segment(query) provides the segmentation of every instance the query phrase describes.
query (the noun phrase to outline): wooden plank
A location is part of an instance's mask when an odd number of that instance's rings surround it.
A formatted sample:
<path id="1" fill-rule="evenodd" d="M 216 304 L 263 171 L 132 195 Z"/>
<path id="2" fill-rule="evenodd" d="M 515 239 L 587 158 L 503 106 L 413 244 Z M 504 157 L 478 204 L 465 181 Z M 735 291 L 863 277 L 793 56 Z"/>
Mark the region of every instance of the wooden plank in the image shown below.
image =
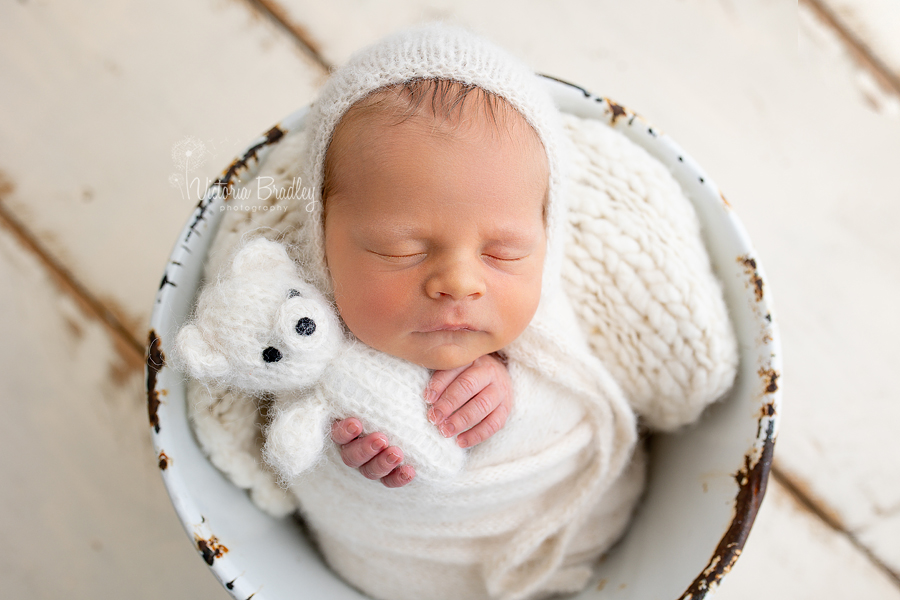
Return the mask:
<path id="1" fill-rule="evenodd" d="M 894 227 L 900 220 L 899 195 L 891 174 L 900 162 L 900 104 L 895 94 L 878 86 L 845 46 L 838 45 L 834 32 L 822 28 L 821 21 L 801 7 L 801 68 L 798 74 L 798 111 L 793 128 L 806 168 L 798 170 L 790 217 L 784 211 L 774 214 L 793 223 L 792 234 L 783 226 L 779 234 L 794 237 L 794 244 L 781 243 L 783 261 L 795 263 L 785 269 L 785 276 L 797 278 L 796 297 L 789 307 L 779 301 L 785 328 L 791 327 L 798 367 L 787 385 L 797 387 L 799 428 L 783 438 L 777 463 L 834 521 L 862 543 L 896 575 L 900 575 L 900 556 L 889 532 L 897 528 L 895 513 L 900 505 L 900 444 L 890 424 L 900 418 L 900 409 L 891 375 L 900 357 L 893 337 L 900 334 L 900 322 L 887 296 L 900 292 L 900 271 L 892 257 L 900 248 Z"/>
<path id="2" fill-rule="evenodd" d="M 395 1 L 378 4 L 340 0 L 328 4 L 285 0 L 281 5 L 292 20 L 304 26 L 329 62 L 340 64 L 352 50 L 408 22 L 443 16 L 487 33 L 543 71 L 577 82 L 640 111 L 674 136 L 716 179 L 746 224 L 767 268 L 766 291 L 775 294 L 787 352 L 785 414 L 777 455 L 780 468 L 832 519 L 862 540 L 882 560 L 900 572 L 900 560 L 892 552 L 900 492 L 896 478 L 900 445 L 890 426 L 899 418 L 891 372 L 900 357 L 895 344 L 900 328 L 891 300 L 900 292 L 895 256 L 900 244 L 893 232 L 900 206 L 892 176 L 900 153 L 898 124 L 889 118 L 891 95 L 866 101 L 854 79 L 858 73 L 846 52 L 833 54 L 793 3 L 681 2 L 491 4 Z M 211 176 L 251 137 L 311 96 L 321 71 L 268 24 L 251 18 L 245 4 L 164 2 L 122 5 L 106 0 L 88 12 L 60 5 L 8 4 L 0 8 L 0 166 L 13 189 L 1 199 L 88 288 L 117 310 L 139 337 L 165 256 L 193 203 L 168 186 L 171 146 L 189 133 L 220 150 L 197 174 Z M 9 389 L 20 396 L 31 389 L 18 383 Z M 53 366 L 70 359 L 68 355 L 43 362 Z M 44 397 L 53 390 L 40 388 L 32 397 Z M 26 481 L 21 470 L 8 481 Z M 801 55 L 797 57 L 798 17 Z"/>
<path id="3" fill-rule="evenodd" d="M 182 194 L 168 183 L 170 176 L 180 174 L 172 158 L 173 146 L 190 136 L 206 144 L 206 161 L 188 174 L 202 182 L 217 175 L 245 145 L 284 116 L 308 102 L 323 72 L 288 36 L 242 3 L 161 1 L 125 3 L 103 0 L 92 3 L 90 10 L 68 3 L 4 3 L 0 10 L 0 161 L 1 201 L 71 273 L 121 319 L 138 340 L 143 340 L 150 310 L 171 246 L 197 201 L 196 192 Z"/>
<path id="4" fill-rule="evenodd" d="M 900 415 L 891 373 L 900 360 L 900 320 L 890 302 L 900 294 L 900 278 L 895 259 L 900 243 L 893 230 L 900 219 L 900 200 L 893 177 L 900 154 L 900 122 L 889 117 L 894 98 L 889 92 L 869 100 L 855 83 L 860 71 L 846 51 L 821 40 L 808 15 L 791 2 L 745 3 L 698 0 L 683 3 L 631 2 L 495 3 L 491 4 L 393 1 L 376 5 L 352 0 L 337 0 L 326 7 L 310 0 L 280 0 L 279 9 L 304 28 L 327 63 L 342 64 L 351 51 L 399 27 L 435 17 L 470 27 L 497 40 L 539 70 L 577 83 L 637 110 L 678 141 L 715 179 L 745 223 L 766 268 L 766 293 L 775 295 L 786 350 L 785 417 L 776 455 L 779 467 L 818 508 L 851 535 L 862 534 L 877 559 L 889 562 L 890 550 L 877 543 L 884 516 L 900 503 L 900 439 L 892 430 Z"/>
<path id="5" fill-rule="evenodd" d="M 140 361 L 133 351 L 110 337 L 107 328 L 61 287 L 35 255 L 27 250 L 5 227 L 0 229 L 0 299 L 0 362 L 3 366 L 0 395 L 4 400 L 4 417 L 0 422 L 0 514 L 0 536 L 4 597 L 44 599 L 63 598 L 228 598 L 188 540 L 167 497 L 149 439 L 149 425 L 143 397 Z"/>
<path id="6" fill-rule="evenodd" d="M 893 0 L 814 0 L 813 4 L 819 6 L 837 21 L 840 29 L 845 30 L 845 36 L 851 38 L 851 43 L 857 43 L 873 57 L 878 66 L 883 68 L 893 80 L 893 88 L 900 93 L 900 16 L 900 4 Z"/>
<path id="7" fill-rule="evenodd" d="M 867 598 L 889 600 L 900 598 L 900 590 L 891 577 L 876 567 L 841 533 L 835 531 L 813 516 L 782 485 L 772 482 L 749 539 L 740 558 L 713 597 L 717 600 L 756 600 L 763 598 L 770 600 L 817 600 L 821 598 Z"/>
<path id="8" fill-rule="evenodd" d="M 801 29 L 798 43 L 801 59 L 831 81 L 832 86 L 855 92 L 873 110 L 883 115 L 896 119 L 900 118 L 900 43 L 895 33 L 893 37 L 887 35 L 888 31 L 900 31 L 900 5 L 872 0 L 805 0 L 799 4 L 799 24 Z M 873 8 L 887 4 L 876 12 Z M 885 54 L 877 53 L 879 47 Z"/>

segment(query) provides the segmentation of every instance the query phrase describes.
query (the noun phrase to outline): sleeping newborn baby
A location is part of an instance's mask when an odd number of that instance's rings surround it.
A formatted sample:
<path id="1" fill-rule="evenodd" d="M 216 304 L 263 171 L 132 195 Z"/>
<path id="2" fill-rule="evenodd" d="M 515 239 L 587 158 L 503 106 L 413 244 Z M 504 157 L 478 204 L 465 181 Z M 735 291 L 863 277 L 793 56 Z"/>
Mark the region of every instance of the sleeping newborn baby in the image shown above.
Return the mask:
<path id="1" fill-rule="evenodd" d="M 196 321 L 179 336 L 180 352 L 192 373 L 218 382 L 231 381 L 248 392 L 277 391 L 273 420 L 267 432 L 266 456 L 295 496 L 328 564 L 349 582 L 372 597 L 395 600 L 429 598 L 535 598 L 582 589 L 594 565 L 625 529 L 643 486 L 644 458 L 637 441 L 637 420 L 622 389 L 592 350 L 561 283 L 565 215 L 559 115 L 530 70 L 490 43 L 461 30 L 432 25 L 395 35 L 358 54 L 326 84 L 307 117 L 306 179 L 315 192 L 301 225 L 284 236 L 295 262 L 282 250 L 272 250 L 273 262 L 232 271 L 201 294 Z M 486 419 L 492 437 L 462 450 L 445 418 L 421 398 L 432 372 L 454 373 L 495 352 L 506 360 L 514 404 L 503 427 Z M 359 417 L 366 432 L 381 432 L 402 450 L 417 476 L 409 485 L 392 490 L 345 467 L 338 446 L 326 441 L 334 418 Z M 240 318 L 262 332 L 243 353 L 256 357 L 250 366 L 230 362 L 229 330 L 204 315 L 234 309 L 210 300 L 226 286 L 241 296 L 245 285 L 267 288 L 257 305 L 263 318 L 248 317 L 255 303 L 245 301 Z M 290 311 L 310 300 L 316 318 Z M 199 354 L 218 372 L 191 367 Z M 314 338 L 328 341 L 312 353 L 305 344 Z M 312 358 L 291 364 L 291 353 Z"/>

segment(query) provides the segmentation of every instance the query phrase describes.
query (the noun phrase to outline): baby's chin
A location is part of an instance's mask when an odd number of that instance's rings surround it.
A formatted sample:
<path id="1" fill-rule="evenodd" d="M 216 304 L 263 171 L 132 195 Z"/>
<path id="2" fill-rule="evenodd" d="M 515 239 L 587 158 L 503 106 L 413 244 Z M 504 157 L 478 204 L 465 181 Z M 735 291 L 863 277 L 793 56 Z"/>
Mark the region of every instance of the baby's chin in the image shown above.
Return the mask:
<path id="1" fill-rule="evenodd" d="M 433 359 L 427 359 L 419 361 L 412 361 L 425 367 L 436 371 L 441 370 L 450 370 L 469 365 L 475 360 L 483 355 L 481 354 L 465 358 L 441 357 Z"/>
<path id="2" fill-rule="evenodd" d="M 502 341 L 492 334 L 484 331 L 447 331 L 426 333 L 414 332 L 410 335 L 390 338 L 368 339 L 357 336 L 360 341 L 382 352 L 408 361 L 432 370 L 449 370 L 467 366 L 477 359 L 503 347 Z"/>
<path id="3" fill-rule="evenodd" d="M 478 358 L 496 350 L 492 348 L 486 348 L 479 344 L 468 345 L 446 344 L 418 351 L 413 351 L 401 357 L 432 370 L 449 370 L 469 365 Z"/>

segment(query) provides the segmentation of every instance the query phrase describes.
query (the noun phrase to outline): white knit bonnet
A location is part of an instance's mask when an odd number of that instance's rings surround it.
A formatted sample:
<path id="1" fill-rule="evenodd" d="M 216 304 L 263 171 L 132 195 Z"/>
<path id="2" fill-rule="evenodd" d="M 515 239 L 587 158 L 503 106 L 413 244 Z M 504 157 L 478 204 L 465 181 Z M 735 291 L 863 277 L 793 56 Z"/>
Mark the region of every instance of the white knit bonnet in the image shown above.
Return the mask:
<path id="1" fill-rule="evenodd" d="M 549 168 L 549 189 L 546 213 L 548 243 L 543 278 L 543 290 L 558 286 L 562 252 L 560 241 L 564 210 L 561 205 L 560 136 L 559 114 L 535 73 L 503 49 L 464 29 L 438 24 L 433 24 L 409 29 L 390 36 L 354 54 L 345 66 L 334 72 L 311 107 L 304 129 L 308 137 L 304 179 L 313 192 L 313 199 L 305 208 L 311 213 L 298 234 L 299 256 L 314 284 L 330 298 L 334 291 L 325 264 L 322 189 L 326 152 L 337 124 L 353 104 L 380 89 L 417 79 L 443 79 L 476 86 L 504 99 L 524 117 L 538 135 L 546 151 Z"/>

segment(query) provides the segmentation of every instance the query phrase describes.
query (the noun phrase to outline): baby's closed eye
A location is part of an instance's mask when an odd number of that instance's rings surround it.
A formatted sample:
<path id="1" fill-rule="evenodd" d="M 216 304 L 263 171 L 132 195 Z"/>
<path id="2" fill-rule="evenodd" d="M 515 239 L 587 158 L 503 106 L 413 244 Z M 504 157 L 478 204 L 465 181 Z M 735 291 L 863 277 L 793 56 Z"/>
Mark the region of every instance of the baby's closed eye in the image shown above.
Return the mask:
<path id="1" fill-rule="evenodd" d="M 380 258 L 389 263 L 396 264 L 413 264 L 422 260 L 427 257 L 427 253 L 423 252 L 408 253 L 396 252 L 377 252 L 369 249 L 370 253 Z"/>
<path id="2" fill-rule="evenodd" d="M 488 261 L 494 264 L 501 265 L 510 265 L 514 263 L 525 261 L 534 254 L 536 244 L 522 243 L 510 243 L 496 242 L 487 245 L 483 248 L 481 256 Z"/>
<path id="3" fill-rule="evenodd" d="M 520 261 L 528 257 L 530 254 L 519 255 L 517 256 L 510 253 L 485 253 L 481 255 L 492 260 L 507 262 L 513 262 Z"/>

